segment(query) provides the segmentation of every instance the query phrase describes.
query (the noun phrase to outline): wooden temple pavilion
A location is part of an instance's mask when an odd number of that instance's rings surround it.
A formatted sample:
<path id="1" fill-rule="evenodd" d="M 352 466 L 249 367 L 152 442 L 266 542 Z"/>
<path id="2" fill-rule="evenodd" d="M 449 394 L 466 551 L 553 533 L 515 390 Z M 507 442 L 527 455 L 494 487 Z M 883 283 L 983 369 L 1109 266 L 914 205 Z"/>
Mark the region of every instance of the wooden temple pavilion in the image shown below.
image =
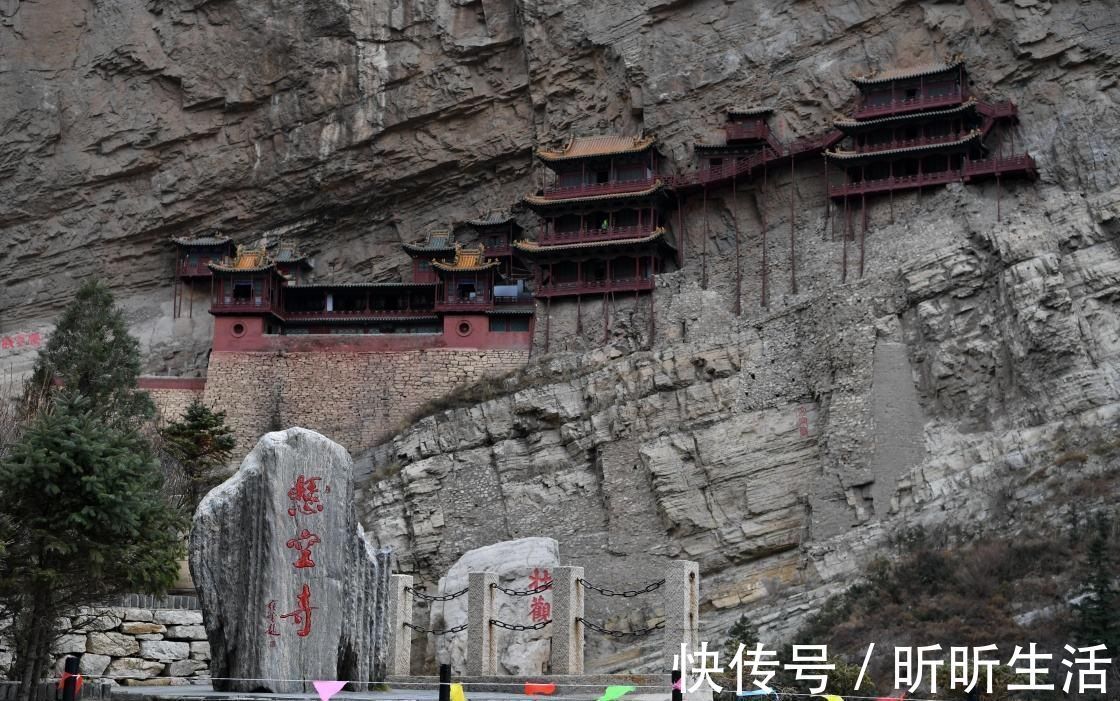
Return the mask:
<path id="1" fill-rule="evenodd" d="M 178 237 L 170 239 L 176 248 L 175 271 L 173 289 L 173 319 L 181 316 L 182 299 L 184 285 L 191 286 L 198 280 L 208 280 L 213 273 L 207 265 L 212 261 L 220 260 L 229 255 L 232 249 L 231 239 L 224 236 L 198 236 L 196 237 Z M 193 296 L 188 295 L 188 316 L 193 316 Z"/>
<path id="2" fill-rule="evenodd" d="M 540 216 L 541 222 L 536 239 L 516 241 L 512 246 L 534 268 L 534 296 L 544 298 L 645 291 L 654 288 L 653 275 L 663 271 L 675 252 L 665 225 L 666 186 L 658 171 L 658 157 L 652 137 L 597 136 L 571 139 L 561 150 L 538 149 L 537 155 L 556 175 L 554 184 L 524 198 L 525 204 Z"/>
<path id="3" fill-rule="evenodd" d="M 466 229 L 473 233 L 479 244 L 484 245 L 487 256 L 499 262 L 498 275 L 507 279 L 528 277 L 528 272 L 518 264 L 513 247 L 513 242 L 521 238 L 523 230 L 510 212 L 491 212 L 476 218 L 465 220 L 458 225 L 457 230 Z"/>
<path id="4" fill-rule="evenodd" d="M 1017 122 L 1017 110 L 1011 102 L 988 103 L 970 94 L 964 62 L 957 61 L 883 72 L 875 76 L 852 78 L 862 95 L 853 117 L 836 121 L 834 126 L 847 137 L 839 148 L 825 152 L 828 168 L 843 171 L 846 183 L 829 186 L 829 195 L 835 200 L 919 188 L 956 181 L 966 182 L 979 177 L 1021 176 L 1034 177 L 1036 173 L 1034 160 L 1026 153 L 992 157 L 984 140 L 997 123 Z"/>

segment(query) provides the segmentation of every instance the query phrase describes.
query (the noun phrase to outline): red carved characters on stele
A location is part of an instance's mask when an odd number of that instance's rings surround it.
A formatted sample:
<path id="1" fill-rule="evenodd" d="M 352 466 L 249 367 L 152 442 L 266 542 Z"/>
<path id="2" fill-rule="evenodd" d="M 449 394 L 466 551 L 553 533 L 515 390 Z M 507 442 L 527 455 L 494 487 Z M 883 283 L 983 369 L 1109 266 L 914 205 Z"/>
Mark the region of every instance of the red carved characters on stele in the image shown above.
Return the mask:
<path id="1" fill-rule="evenodd" d="M 330 493 L 329 485 L 320 490 L 321 476 L 309 476 L 300 473 L 286 494 L 290 503 L 287 513 L 294 519 L 303 516 L 315 516 L 325 511 L 321 496 Z M 297 605 L 295 609 L 279 616 L 280 620 L 288 620 L 299 627 L 295 635 L 306 638 L 312 631 L 313 619 L 312 592 L 309 584 L 304 583 L 300 592 L 296 597 Z M 298 551 L 298 558 L 291 564 L 298 570 L 312 569 L 317 566 L 312 556 L 312 548 L 322 542 L 318 534 L 307 528 L 302 528 L 297 535 L 286 542 L 286 548 Z M 277 629 L 276 600 L 270 600 L 267 605 L 266 617 L 268 621 L 267 633 L 271 648 L 276 646 L 275 638 L 280 637 L 281 633 Z"/>

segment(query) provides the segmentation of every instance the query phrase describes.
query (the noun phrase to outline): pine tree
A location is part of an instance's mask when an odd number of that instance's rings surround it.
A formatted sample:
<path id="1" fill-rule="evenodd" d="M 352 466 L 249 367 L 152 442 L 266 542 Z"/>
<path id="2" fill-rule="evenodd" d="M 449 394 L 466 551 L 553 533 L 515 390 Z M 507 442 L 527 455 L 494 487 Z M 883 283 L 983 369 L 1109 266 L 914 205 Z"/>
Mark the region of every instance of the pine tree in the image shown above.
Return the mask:
<path id="1" fill-rule="evenodd" d="M 196 398 L 187 409 L 181 420 L 169 423 L 161 432 L 164 450 L 177 463 L 185 478 L 184 483 L 186 505 L 192 510 L 215 483 L 215 471 L 227 463 L 236 444 L 231 430 L 225 423 L 225 411 L 214 412 Z"/>
<path id="2" fill-rule="evenodd" d="M 1105 516 L 1098 513 L 1093 524 L 1093 536 L 1089 543 L 1087 558 L 1087 574 L 1084 584 L 1085 597 L 1073 607 L 1077 615 L 1075 634 L 1079 642 L 1086 645 L 1105 644 L 1111 652 L 1120 649 L 1120 595 L 1113 581 L 1116 571 L 1109 548 L 1109 537 L 1111 525 Z"/>
<path id="3" fill-rule="evenodd" d="M 32 375 L 25 389 L 24 403 L 32 414 L 42 409 L 58 386 L 68 388 L 89 399 L 90 407 L 99 415 L 111 423 L 131 425 L 155 415 L 154 405 L 147 394 L 137 388 L 140 366 L 139 343 L 128 332 L 128 327 L 121 310 L 115 306 L 111 292 L 103 283 L 91 278 L 82 285 L 72 302 L 64 312 L 39 355 Z"/>
<path id="4" fill-rule="evenodd" d="M 68 387 L 34 420 L 0 464 L 0 482 L 6 489 L 0 512 L 12 529 L 0 565 L 0 614 L 13 620 L 11 633 L 16 649 L 15 673 L 21 681 L 20 699 L 26 701 L 50 662 L 50 645 L 57 633 L 55 621 L 82 606 L 104 602 L 107 598 L 129 592 L 161 593 L 175 581 L 182 549 L 179 533 L 186 523 L 160 495 L 160 471 L 147 442 L 134 430 L 107 422 L 86 398 Z"/>

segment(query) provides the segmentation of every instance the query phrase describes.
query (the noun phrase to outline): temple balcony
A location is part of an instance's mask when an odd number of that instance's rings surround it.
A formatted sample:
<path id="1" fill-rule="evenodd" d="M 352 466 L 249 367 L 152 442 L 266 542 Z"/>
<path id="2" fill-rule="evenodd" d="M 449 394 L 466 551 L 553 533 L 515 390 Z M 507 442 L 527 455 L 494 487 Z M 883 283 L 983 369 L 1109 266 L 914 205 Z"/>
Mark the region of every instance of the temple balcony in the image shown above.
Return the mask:
<path id="1" fill-rule="evenodd" d="M 930 94 L 909 98 L 889 100 L 883 102 L 867 103 L 861 104 L 854 114 L 855 119 L 863 119 L 877 117 L 906 112 L 952 106 L 960 104 L 966 97 L 959 89 L 953 91 L 935 94 Z"/>
<path id="2" fill-rule="evenodd" d="M 836 185 L 829 188 L 830 197 L 837 198 L 875 194 L 941 184 L 958 181 L 968 181 L 974 178 L 997 175 L 1022 175 L 1035 176 L 1036 168 L 1033 158 L 1026 154 L 1006 157 L 998 157 L 966 162 L 961 169 L 953 169 L 917 175 L 899 176 Z"/>
<path id="3" fill-rule="evenodd" d="M 435 308 L 438 311 L 449 312 L 458 312 L 463 313 L 488 311 L 494 307 L 494 303 L 493 299 L 486 295 L 478 295 L 468 298 L 452 297 L 436 301 Z"/>
<path id="4" fill-rule="evenodd" d="M 651 276 L 644 278 L 618 278 L 603 280 L 584 280 L 566 281 L 548 284 L 538 285 L 534 292 L 536 297 L 553 297 L 572 296 L 586 294 L 601 294 L 611 292 L 642 291 L 653 290 L 655 282 Z"/>
<path id="5" fill-rule="evenodd" d="M 584 184 L 565 186 L 555 186 L 546 188 L 543 196 L 547 199 L 554 199 L 558 200 L 637 192 L 653 187 L 657 181 L 656 177 L 640 180 L 618 181 L 604 183 Z"/>
<path id="6" fill-rule="evenodd" d="M 555 232 L 557 231 L 539 232 L 538 243 L 545 245 L 567 244 L 643 238 L 650 236 L 656 227 L 646 224 L 640 225 Z"/>
<path id="7" fill-rule="evenodd" d="M 725 137 L 728 142 L 747 140 L 766 140 L 770 133 L 770 129 L 768 125 L 760 121 L 753 121 L 742 123 L 730 123 L 724 126 Z"/>
<path id="8" fill-rule="evenodd" d="M 210 307 L 210 312 L 217 314 L 225 313 L 228 314 L 250 314 L 275 313 L 276 305 L 270 300 L 258 299 L 230 299 L 229 298 L 219 303 L 212 303 Z"/>
<path id="9" fill-rule="evenodd" d="M 427 318 L 432 316 L 434 309 L 383 309 L 315 311 L 282 311 L 282 317 L 287 321 L 351 321 L 369 319 L 373 320 L 383 319 Z"/>
<path id="10" fill-rule="evenodd" d="M 883 142 L 855 146 L 850 150 L 861 153 L 870 153 L 922 146 L 943 144 L 942 143 L 959 141 L 967 137 L 968 133 L 954 133 L 941 135 L 920 137 L 912 139 Z"/>
<path id="11" fill-rule="evenodd" d="M 207 265 L 211 260 L 205 260 L 203 261 L 181 261 L 178 265 L 177 272 L 178 276 L 183 278 L 204 277 L 212 277 L 212 270 Z"/>

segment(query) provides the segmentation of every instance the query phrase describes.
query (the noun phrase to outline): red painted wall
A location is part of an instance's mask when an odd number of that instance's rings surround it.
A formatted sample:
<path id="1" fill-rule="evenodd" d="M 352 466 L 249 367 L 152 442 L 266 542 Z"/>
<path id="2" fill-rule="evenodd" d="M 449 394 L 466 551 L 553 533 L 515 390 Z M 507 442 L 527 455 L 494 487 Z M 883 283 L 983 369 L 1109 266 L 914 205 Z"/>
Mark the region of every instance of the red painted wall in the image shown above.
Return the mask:
<path id="1" fill-rule="evenodd" d="M 215 317 L 212 351 L 255 352 L 389 352 L 437 348 L 527 350 L 531 345 L 531 332 L 489 332 L 489 318 L 485 315 L 445 315 L 443 334 L 382 334 L 327 335 L 321 334 L 297 335 L 264 335 L 264 319 L 260 317 L 240 317 L 223 315 Z M 469 326 L 463 333 L 462 324 Z"/>

